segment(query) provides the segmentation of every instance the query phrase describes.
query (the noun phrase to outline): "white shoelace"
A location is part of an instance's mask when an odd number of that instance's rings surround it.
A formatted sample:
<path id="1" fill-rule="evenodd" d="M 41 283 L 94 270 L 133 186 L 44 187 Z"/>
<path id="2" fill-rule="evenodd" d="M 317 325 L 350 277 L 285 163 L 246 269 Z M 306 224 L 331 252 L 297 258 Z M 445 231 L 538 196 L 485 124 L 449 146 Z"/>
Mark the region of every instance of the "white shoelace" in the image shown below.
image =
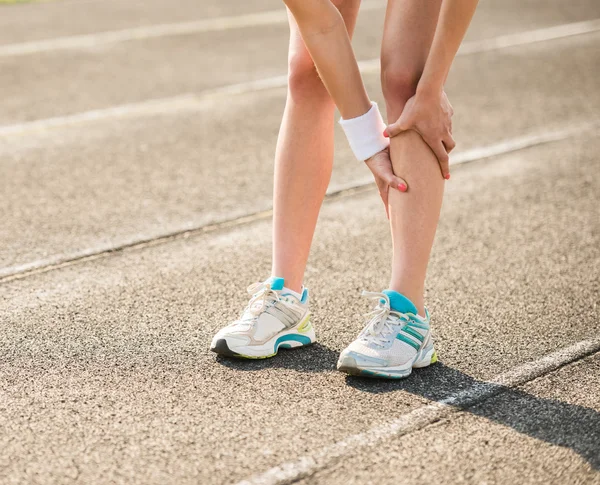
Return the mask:
<path id="1" fill-rule="evenodd" d="M 248 293 L 252 296 L 242 315 L 240 322 L 247 323 L 250 321 L 255 321 L 267 309 L 274 304 L 282 300 L 280 292 L 272 289 L 270 284 L 266 282 L 258 282 L 251 285 L 247 288 Z M 301 310 L 300 306 L 284 298 L 285 304 Z"/>
<path id="2" fill-rule="evenodd" d="M 273 303 L 280 300 L 279 293 L 272 289 L 269 283 L 262 282 L 258 282 L 250 285 L 247 289 L 248 293 L 253 296 L 244 310 L 242 319 L 245 320 L 247 315 L 252 319 L 257 318 L 269 305 L 269 303 Z"/>
<path id="3" fill-rule="evenodd" d="M 389 297 L 383 293 L 362 291 L 362 296 L 378 300 L 378 305 L 374 310 L 364 315 L 370 319 L 361 336 L 361 337 L 368 342 L 383 346 L 389 343 L 390 337 L 395 331 L 394 326 L 399 324 L 401 320 L 409 321 L 409 317 L 405 314 L 391 309 Z M 381 303 L 382 299 L 385 303 Z"/>

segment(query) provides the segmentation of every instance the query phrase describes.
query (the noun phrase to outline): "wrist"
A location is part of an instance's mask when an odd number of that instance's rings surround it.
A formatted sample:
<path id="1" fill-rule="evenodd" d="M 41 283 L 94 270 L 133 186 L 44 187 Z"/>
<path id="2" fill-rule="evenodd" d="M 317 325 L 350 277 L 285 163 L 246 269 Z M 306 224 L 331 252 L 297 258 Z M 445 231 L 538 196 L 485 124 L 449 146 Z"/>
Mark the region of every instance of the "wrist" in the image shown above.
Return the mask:
<path id="1" fill-rule="evenodd" d="M 416 96 L 420 98 L 433 98 L 438 97 L 438 98 L 442 95 L 443 89 L 443 84 L 434 83 L 428 82 L 422 83 L 420 82 L 417 87 L 416 92 Z"/>
<path id="2" fill-rule="evenodd" d="M 340 119 L 339 122 L 345 133 L 351 148 L 354 154 L 358 160 L 363 161 L 368 159 L 380 152 L 389 146 L 389 139 L 384 137 L 383 133 L 386 127 L 385 123 L 378 108 L 377 103 L 372 102 L 371 107 L 367 112 L 360 116 L 349 119 Z"/>

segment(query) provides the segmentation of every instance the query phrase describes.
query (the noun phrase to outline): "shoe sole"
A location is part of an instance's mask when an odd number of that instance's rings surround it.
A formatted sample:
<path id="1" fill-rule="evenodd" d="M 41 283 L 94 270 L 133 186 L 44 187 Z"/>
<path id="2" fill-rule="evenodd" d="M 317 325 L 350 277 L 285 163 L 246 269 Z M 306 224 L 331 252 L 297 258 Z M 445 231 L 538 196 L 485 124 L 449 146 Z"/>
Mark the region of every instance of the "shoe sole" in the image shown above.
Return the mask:
<path id="1" fill-rule="evenodd" d="M 391 367 L 387 368 L 372 368 L 361 367 L 351 355 L 347 355 L 340 358 L 337 365 L 339 371 L 355 376 L 395 379 L 402 379 L 407 377 L 412 373 L 412 369 L 417 368 L 422 368 L 430 366 L 438 361 L 438 356 L 432 345 L 431 348 L 425 348 L 418 352 L 410 366 L 404 366 L 395 368 Z"/>
<path id="2" fill-rule="evenodd" d="M 314 330 L 310 321 L 310 313 L 296 326 L 272 337 L 271 342 L 273 342 L 273 352 L 268 352 L 264 354 L 252 355 L 247 350 L 253 351 L 252 347 L 231 348 L 229 345 L 226 338 L 218 339 L 210 348 L 211 351 L 223 356 L 244 359 L 265 359 L 277 355 L 279 349 L 290 349 L 303 347 L 314 344 L 316 341 Z"/>

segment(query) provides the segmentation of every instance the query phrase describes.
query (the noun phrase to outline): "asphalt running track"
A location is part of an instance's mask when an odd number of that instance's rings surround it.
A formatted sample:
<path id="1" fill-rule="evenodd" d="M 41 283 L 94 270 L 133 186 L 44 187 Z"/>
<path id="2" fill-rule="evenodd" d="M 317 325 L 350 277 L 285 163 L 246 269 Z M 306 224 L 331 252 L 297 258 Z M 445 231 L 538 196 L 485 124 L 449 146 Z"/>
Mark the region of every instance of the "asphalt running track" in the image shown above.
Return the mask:
<path id="1" fill-rule="evenodd" d="M 360 290 L 386 286 L 390 245 L 386 223 L 367 171 L 353 161 L 340 138 L 330 192 L 322 213 L 307 274 L 320 344 L 263 362 L 244 363 L 216 358 L 206 350 L 212 334 L 244 305 L 246 284 L 268 273 L 272 155 L 284 98 L 286 28 L 279 5 L 269 2 L 181 2 L 175 10 L 166 2 L 68 1 L 2 7 L 0 26 L 0 165 L 1 169 L 0 230 L 0 383 L 0 482 L 7 483 L 489 483 L 600 483 L 600 325 L 599 114 L 600 6 L 595 1 L 483 1 L 449 82 L 458 146 L 426 287 L 441 363 L 398 383 L 349 378 L 333 370 L 338 353 L 360 330 L 368 303 L 359 298 Z M 367 27 L 382 24 L 383 3 L 365 2 L 355 42 L 369 91 L 380 100 L 376 62 L 380 35 Z"/>

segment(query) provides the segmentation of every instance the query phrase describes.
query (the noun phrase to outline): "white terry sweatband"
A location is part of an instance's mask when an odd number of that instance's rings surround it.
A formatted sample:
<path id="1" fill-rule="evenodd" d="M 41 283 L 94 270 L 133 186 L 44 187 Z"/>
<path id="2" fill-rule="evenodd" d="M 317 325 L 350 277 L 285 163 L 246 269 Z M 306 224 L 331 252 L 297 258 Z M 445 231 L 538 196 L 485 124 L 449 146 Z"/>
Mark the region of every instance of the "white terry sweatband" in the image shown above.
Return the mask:
<path id="1" fill-rule="evenodd" d="M 376 102 L 371 102 L 371 107 L 368 112 L 358 117 L 345 120 L 340 118 L 339 123 L 342 127 L 345 133 L 351 148 L 357 159 L 363 161 L 368 159 L 389 146 L 389 139 L 383 136 L 386 126 L 379 110 Z"/>

